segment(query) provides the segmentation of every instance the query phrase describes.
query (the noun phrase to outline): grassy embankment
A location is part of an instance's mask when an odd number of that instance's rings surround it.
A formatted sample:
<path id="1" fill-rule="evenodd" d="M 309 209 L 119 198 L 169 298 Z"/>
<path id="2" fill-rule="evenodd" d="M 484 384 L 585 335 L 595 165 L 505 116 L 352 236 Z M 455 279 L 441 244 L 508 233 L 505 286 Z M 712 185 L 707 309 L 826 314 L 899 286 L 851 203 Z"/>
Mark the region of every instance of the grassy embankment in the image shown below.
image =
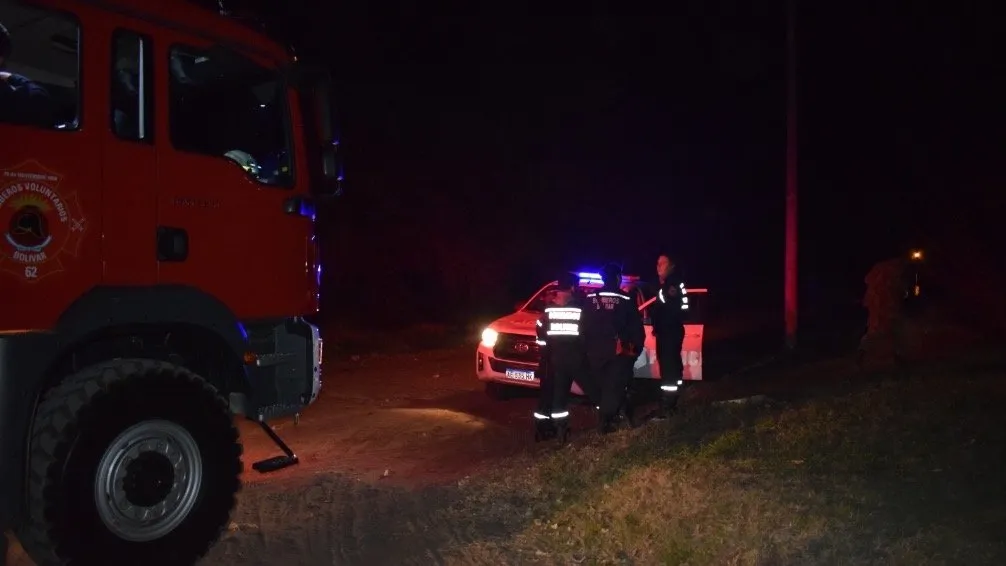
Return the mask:
<path id="1" fill-rule="evenodd" d="M 909 381 L 845 387 L 842 392 L 804 401 L 710 405 L 686 409 L 669 423 L 654 424 L 601 441 L 586 438 L 543 458 L 531 458 L 471 487 L 463 504 L 451 510 L 452 520 L 468 512 L 484 525 L 490 519 L 499 527 L 496 537 L 455 549 L 451 556 L 457 563 L 514 564 L 902 564 L 916 566 L 935 564 L 1006 564 L 1006 374 L 991 372 L 932 370 Z"/>

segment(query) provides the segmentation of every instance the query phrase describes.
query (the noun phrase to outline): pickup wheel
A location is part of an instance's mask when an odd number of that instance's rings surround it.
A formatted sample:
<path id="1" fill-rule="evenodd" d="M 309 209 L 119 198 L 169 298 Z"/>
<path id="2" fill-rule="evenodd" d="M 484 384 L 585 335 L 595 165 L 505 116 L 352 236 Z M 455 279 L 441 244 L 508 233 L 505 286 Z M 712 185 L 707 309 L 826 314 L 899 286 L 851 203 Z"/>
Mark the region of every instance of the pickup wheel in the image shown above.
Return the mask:
<path id="1" fill-rule="evenodd" d="M 193 564 L 209 550 L 227 525 L 240 487 L 242 449 L 226 402 L 212 385 L 188 370 L 165 362 L 141 359 L 123 359 L 90 367 L 69 377 L 41 400 L 31 434 L 26 518 L 18 528 L 19 539 L 38 566 L 95 566 L 115 563 L 154 566 Z"/>

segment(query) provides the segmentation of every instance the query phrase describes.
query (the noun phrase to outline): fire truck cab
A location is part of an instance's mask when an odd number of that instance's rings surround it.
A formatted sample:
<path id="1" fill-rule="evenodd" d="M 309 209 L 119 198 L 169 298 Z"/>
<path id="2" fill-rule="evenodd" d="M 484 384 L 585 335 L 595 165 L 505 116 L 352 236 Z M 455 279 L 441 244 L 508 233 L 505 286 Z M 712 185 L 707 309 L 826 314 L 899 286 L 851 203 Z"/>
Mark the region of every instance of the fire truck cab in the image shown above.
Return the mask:
<path id="1" fill-rule="evenodd" d="M 0 528 L 13 530 L 37 565 L 122 563 L 149 566 L 191 564 L 204 555 L 228 523 L 240 484 L 241 448 L 232 415 L 255 419 L 287 455 L 254 464 L 261 472 L 296 463 L 296 457 L 266 423 L 272 418 L 297 414 L 317 398 L 321 385 L 322 342 L 318 328 L 304 319 L 318 311 L 320 269 L 313 225 L 316 202 L 340 191 L 341 169 L 331 122 L 328 74 L 298 62 L 288 49 L 254 27 L 183 0 L 40 0 L 28 2 L 0 0 L 0 339 Z"/>

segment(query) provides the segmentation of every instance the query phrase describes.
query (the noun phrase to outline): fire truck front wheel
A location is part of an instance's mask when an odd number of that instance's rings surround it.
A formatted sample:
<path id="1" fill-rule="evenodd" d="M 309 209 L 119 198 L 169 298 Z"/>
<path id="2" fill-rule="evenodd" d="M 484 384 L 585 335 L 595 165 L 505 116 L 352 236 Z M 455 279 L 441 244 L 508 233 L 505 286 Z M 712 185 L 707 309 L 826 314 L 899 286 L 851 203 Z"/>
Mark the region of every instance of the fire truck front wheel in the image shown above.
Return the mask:
<path id="1" fill-rule="evenodd" d="M 23 546 L 39 566 L 128 564 L 158 566 L 193 564 L 211 548 L 227 525 L 240 487 L 241 446 L 225 400 L 211 384 L 184 368 L 154 360 L 126 359 L 93 366 L 73 375 L 47 394 L 40 404 L 30 438 L 30 465 L 27 489 L 27 517 L 18 530 Z"/>

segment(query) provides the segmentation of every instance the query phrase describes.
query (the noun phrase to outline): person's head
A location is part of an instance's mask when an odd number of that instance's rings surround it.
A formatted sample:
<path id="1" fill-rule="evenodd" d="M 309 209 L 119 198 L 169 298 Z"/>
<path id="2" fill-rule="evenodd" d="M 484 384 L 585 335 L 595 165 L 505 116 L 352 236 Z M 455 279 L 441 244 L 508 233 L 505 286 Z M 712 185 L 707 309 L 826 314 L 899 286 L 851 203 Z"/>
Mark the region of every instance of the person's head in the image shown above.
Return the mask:
<path id="1" fill-rule="evenodd" d="M 622 268 L 617 264 L 612 262 L 605 265 L 601 272 L 603 282 L 605 287 L 610 288 L 620 288 L 622 280 Z"/>
<path id="2" fill-rule="evenodd" d="M 0 70 L 5 67 L 10 55 L 12 48 L 12 44 L 9 32 L 4 25 L 0 22 Z"/>
<path id="3" fill-rule="evenodd" d="M 666 279 L 673 271 L 675 267 L 675 264 L 668 254 L 662 254 L 658 256 L 656 268 L 658 276 L 662 279 Z"/>
<path id="4" fill-rule="evenodd" d="M 573 274 L 566 272 L 564 272 L 559 274 L 556 291 L 554 297 L 554 301 L 559 304 L 567 304 L 572 297 L 576 287 L 577 281 Z"/>

